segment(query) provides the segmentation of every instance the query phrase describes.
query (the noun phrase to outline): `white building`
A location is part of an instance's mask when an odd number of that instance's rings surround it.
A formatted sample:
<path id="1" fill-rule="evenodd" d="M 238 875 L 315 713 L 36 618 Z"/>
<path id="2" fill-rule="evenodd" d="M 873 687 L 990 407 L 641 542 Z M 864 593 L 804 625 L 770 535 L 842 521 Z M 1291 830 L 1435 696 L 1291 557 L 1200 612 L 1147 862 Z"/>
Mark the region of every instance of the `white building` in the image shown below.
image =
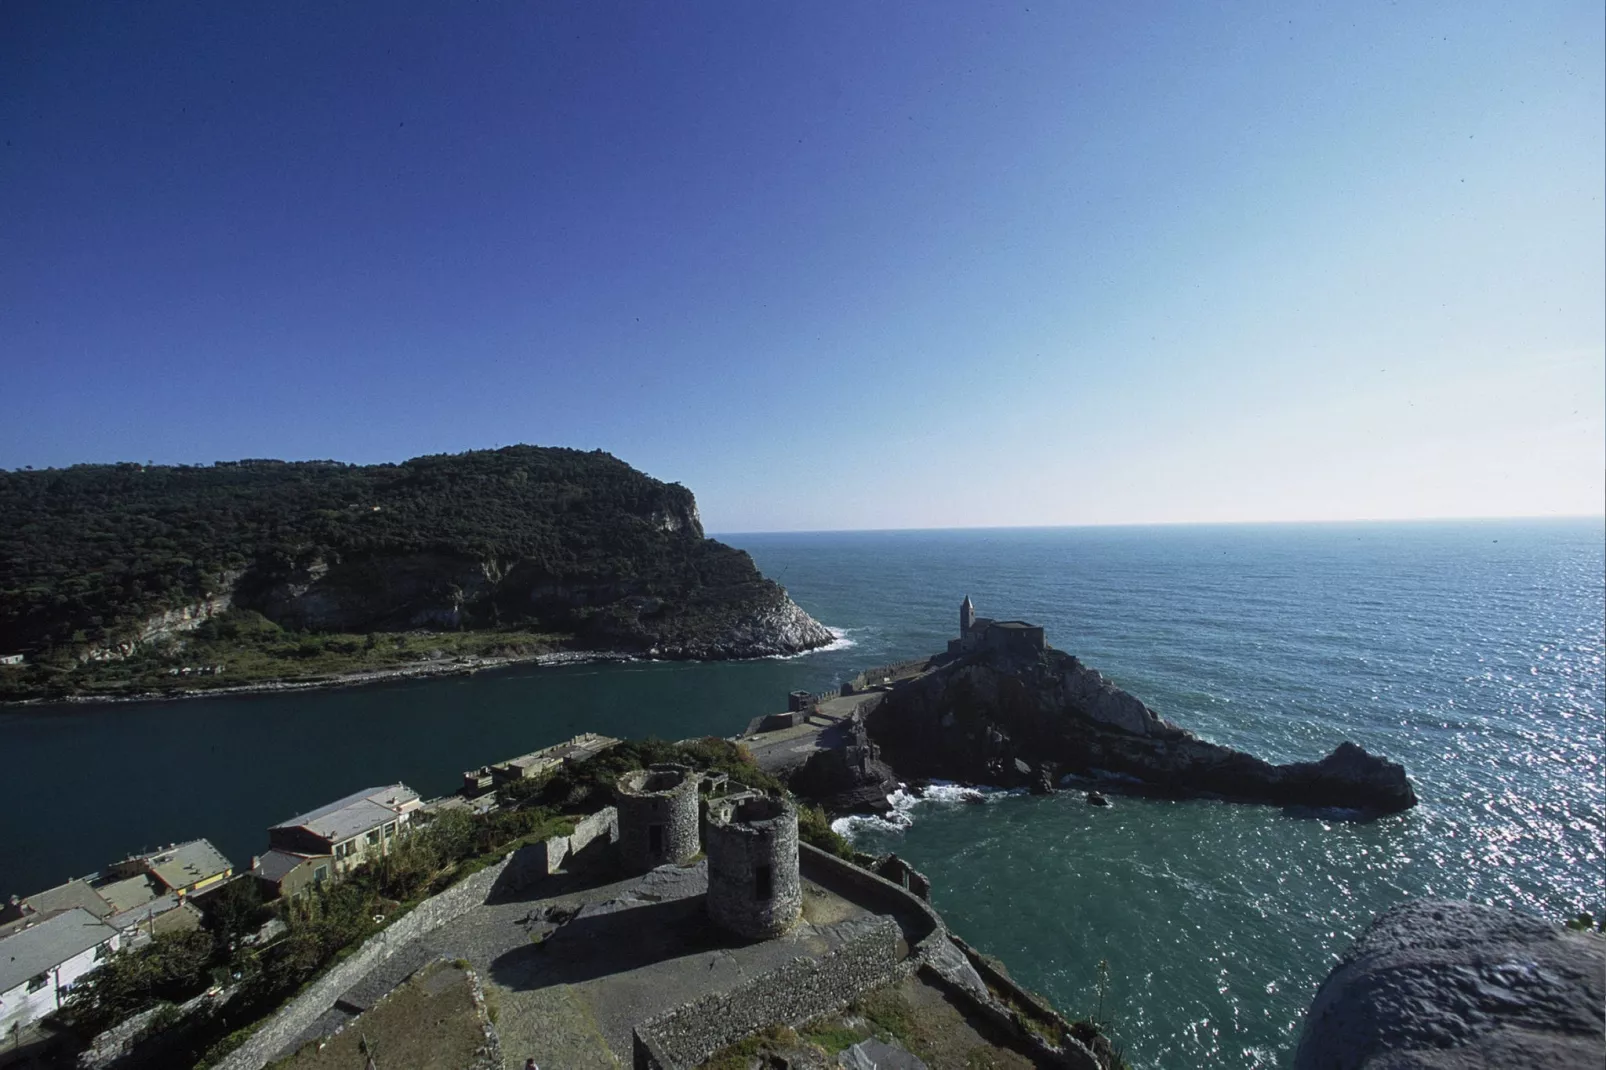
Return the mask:
<path id="1" fill-rule="evenodd" d="M 364 790 L 270 828 L 269 833 L 270 848 L 311 857 L 325 855 L 332 857 L 335 876 L 340 876 L 372 857 L 389 853 L 401 835 L 405 834 L 413 813 L 423 807 L 419 794 L 399 783 Z"/>
<path id="2" fill-rule="evenodd" d="M 4 1037 L 59 1008 L 74 983 L 120 946 L 121 934 L 82 908 L 76 907 L 0 937 L 0 1037 Z"/>

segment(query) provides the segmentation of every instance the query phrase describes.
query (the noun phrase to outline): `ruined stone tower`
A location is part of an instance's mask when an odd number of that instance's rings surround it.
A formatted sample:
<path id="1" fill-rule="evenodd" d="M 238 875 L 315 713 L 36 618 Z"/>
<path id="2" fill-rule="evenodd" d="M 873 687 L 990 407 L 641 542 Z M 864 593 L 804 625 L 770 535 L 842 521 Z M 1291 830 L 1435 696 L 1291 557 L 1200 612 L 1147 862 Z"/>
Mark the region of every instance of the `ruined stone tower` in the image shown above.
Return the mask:
<path id="1" fill-rule="evenodd" d="M 681 765 L 663 764 L 622 775 L 616 783 L 619 852 L 623 866 L 633 872 L 645 872 L 660 865 L 689 862 L 699 851 L 699 812 L 698 775 Z"/>
<path id="2" fill-rule="evenodd" d="M 705 843 L 708 865 L 708 913 L 716 923 L 739 935 L 751 938 L 770 938 L 789 930 L 801 917 L 802 893 L 799 869 L 797 808 L 790 802 L 780 798 L 765 796 L 742 799 L 724 808 L 711 809 Z"/>
<path id="3" fill-rule="evenodd" d="M 976 616 L 974 607 L 967 593 L 960 608 L 960 629 L 959 634 L 961 638 L 967 635 L 974 625 Z"/>

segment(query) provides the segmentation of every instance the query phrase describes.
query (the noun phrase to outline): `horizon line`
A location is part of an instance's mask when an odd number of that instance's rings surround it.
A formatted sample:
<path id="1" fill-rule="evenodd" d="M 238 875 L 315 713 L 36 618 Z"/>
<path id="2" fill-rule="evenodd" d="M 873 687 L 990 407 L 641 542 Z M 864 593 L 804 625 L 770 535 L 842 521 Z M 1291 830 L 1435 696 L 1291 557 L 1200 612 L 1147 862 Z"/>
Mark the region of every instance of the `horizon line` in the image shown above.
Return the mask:
<path id="1" fill-rule="evenodd" d="M 1114 521 L 1067 524 L 967 525 L 928 527 L 761 529 L 705 531 L 706 536 L 723 538 L 745 535 L 826 534 L 885 534 L 941 532 L 1030 531 L 1077 530 L 1111 528 L 1297 526 L 1359 524 L 1447 523 L 1451 522 L 1480 523 L 1503 521 L 1535 521 L 1594 520 L 1606 523 L 1606 513 L 1558 513 L 1550 514 L 1474 515 L 1255 520 Z"/>

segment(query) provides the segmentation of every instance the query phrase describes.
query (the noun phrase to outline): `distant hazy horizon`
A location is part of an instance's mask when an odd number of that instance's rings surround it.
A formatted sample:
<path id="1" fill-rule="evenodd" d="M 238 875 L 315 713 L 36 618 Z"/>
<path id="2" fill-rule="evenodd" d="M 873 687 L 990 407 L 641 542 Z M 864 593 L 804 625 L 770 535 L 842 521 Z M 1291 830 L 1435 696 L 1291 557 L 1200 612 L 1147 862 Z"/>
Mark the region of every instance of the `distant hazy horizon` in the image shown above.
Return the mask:
<path id="1" fill-rule="evenodd" d="M 715 530 L 705 526 L 705 534 L 716 539 L 736 538 L 744 535 L 827 534 L 888 534 L 938 532 L 1015 532 L 1072 530 L 1088 528 L 1227 527 L 1399 524 L 1538 522 L 1559 521 L 1599 521 L 1606 525 L 1606 512 L 1599 513 L 1457 516 L 1371 517 L 1308 519 L 1299 518 L 1268 520 L 1258 519 L 1201 521 L 1183 520 L 1140 522 L 1113 521 L 1104 523 L 1023 525 L 956 525 L 944 527 L 787 529 Z"/>

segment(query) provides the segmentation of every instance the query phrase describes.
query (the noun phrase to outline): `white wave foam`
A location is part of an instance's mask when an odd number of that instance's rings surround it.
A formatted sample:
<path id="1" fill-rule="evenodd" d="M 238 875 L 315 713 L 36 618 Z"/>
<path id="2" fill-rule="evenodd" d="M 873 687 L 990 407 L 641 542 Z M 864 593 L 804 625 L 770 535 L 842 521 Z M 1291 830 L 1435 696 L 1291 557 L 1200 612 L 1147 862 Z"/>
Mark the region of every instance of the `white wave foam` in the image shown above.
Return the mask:
<path id="1" fill-rule="evenodd" d="M 853 843 L 855 835 L 869 832 L 900 833 L 913 825 L 917 808 L 926 805 L 946 806 L 984 804 L 997 798 L 1024 793 L 1025 789 L 1010 791 L 996 788 L 963 786 L 949 781 L 933 781 L 920 793 L 911 793 L 905 784 L 886 797 L 891 809 L 880 815 L 851 815 L 832 821 L 832 830 Z"/>
<path id="2" fill-rule="evenodd" d="M 861 629 L 850 629 L 825 626 L 827 631 L 835 638 L 831 643 L 808 650 L 786 655 L 770 655 L 764 660 L 791 660 L 808 657 L 813 655 L 849 649 L 858 645 L 856 640 L 849 637 L 848 632 Z"/>

